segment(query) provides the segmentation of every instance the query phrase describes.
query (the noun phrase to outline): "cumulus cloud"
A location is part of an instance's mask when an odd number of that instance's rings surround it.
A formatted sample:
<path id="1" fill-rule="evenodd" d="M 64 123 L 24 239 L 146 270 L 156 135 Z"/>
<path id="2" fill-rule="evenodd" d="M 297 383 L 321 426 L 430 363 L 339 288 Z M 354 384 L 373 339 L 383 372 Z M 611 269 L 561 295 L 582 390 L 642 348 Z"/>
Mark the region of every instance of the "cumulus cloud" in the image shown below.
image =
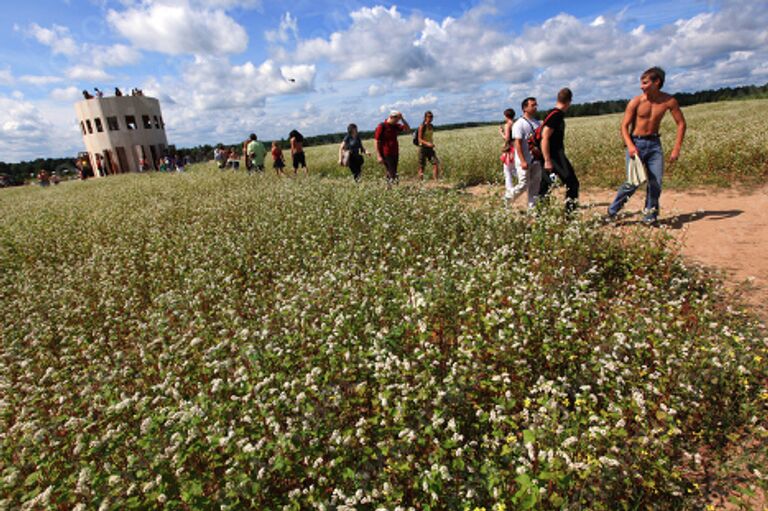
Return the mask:
<path id="1" fill-rule="evenodd" d="M 224 57 L 196 57 L 194 62 L 185 67 L 183 74 L 183 83 L 181 87 L 170 85 L 170 90 L 176 90 L 174 97 L 175 102 L 188 105 L 198 112 L 217 109 L 228 109 L 263 106 L 264 102 L 267 97 L 283 94 L 295 94 L 312 90 L 316 73 L 315 66 L 309 65 L 281 66 L 270 60 L 257 65 L 250 62 L 240 65 L 233 65 Z"/>
<path id="2" fill-rule="evenodd" d="M 81 91 L 75 86 L 71 86 L 64 88 L 55 88 L 50 92 L 50 96 L 53 100 L 63 102 L 68 102 L 72 103 L 82 99 Z"/>
<path id="3" fill-rule="evenodd" d="M 704 13 L 650 30 L 643 25 L 626 26 L 623 21 L 632 14 L 629 7 L 614 15 L 604 14 L 586 21 L 565 13 L 549 18 L 540 24 L 527 26 L 517 35 L 491 23 L 496 12 L 492 6 L 484 5 L 469 10 L 460 17 L 434 20 L 416 13 L 405 17 L 394 7 L 388 9 L 380 6 L 360 9 L 351 14 L 348 28 L 334 32 L 328 37 L 300 41 L 293 57 L 301 62 L 328 61 L 334 68 L 329 74 L 330 80 L 388 79 L 396 86 L 417 89 L 432 89 L 460 92 L 469 86 L 501 81 L 509 83 L 513 90 L 517 84 L 535 88 L 540 80 L 552 83 L 548 91 L 564 85 L 580 83 L 589 89 L 589 100 L 613 97 L 627 89 L 629 75 L 634 86 L 639 72 L 652 65 L 683 68 L 700 76 L 704 69 L 722 70 L 724 76 L 737 74 L 746 64 L 733 55 L 749 55 L 759 73 L 753 75 L 760 77 L 765 66 L 768 43 L 768 11 L 758 4 L 729 2 L 720 11 Z M 368 94 L 373 97 L 383 90 L 377 85 L 369 86 Z M 720 75 L 713 74 L 705 83 L 717 86 Z M 627 58 L 627 50 L 631 48 L 632 58 Z"/>
<path id="4" fill-rule="evenodd" d="M 287 43 L 291 38 L 295 39 L 299 39 L 298 25 L 297 20 L 290 12 L 286 12 L 281 19 L 280 25 L 276 31 L 270 31 L 266 32 L 265 37 L 269 43 Z"/>
<path id="5" fill-rule="evenodd" d="M 54 54 L 61 54 L 71 56 L 78 54 L 79 49 L 77 44 L 69 34 L 69 28 L 53 24 L 52 28 L 46 28 L 34 23 L 28 27 L 27 32 L 30 35 L 43 45 L 49 46 Z M 22 30 L 20 27 L 16 26 L 15 30 Z"/>
<path id="6" fill-rule="evenodd" d="M 369 8 L 363 8 L 351 14 L 352 26 L 346 31 L 333 33 L 328 39 L 318 38 L 302 41 L 297 45 L 296 56 L 299 61 L 311 61 L 324 58 L 336 65 L 338 79 L 346 80 L 381 77 L 402 77 L 411 70 L 429 66 L 431 58 L 424 50 L 412 43 L 424 21 L 418 16 L 404 18 L 394 6 L 388 9 L 380 6 Z"/>
<path id="7" fill-rule="evenodd" d="M 59 76 L 33 75 L 24 75 L 18 78 L 20 82 L 29 84 L 37 86 L 43 86 L 57 83 L 61 82 L 63 78 Z"/>
<path id="8" fill-rule="evenodd" d="M 0 85 L 12 85 L 15 81 L 14 77 L 10 68 L 0 69 Z"/>
<path id="9" fill-rule="evenodd" d="M 87 65 L 79 65 L 71 67 L 67 70 L 66 74 L 70 79 L 75 80 L 91 81 L 92 82 L 106 81 L 112 78 L 107 72 L 100 68 Z"/>
<path id="10" fill-rule="evenodd" d="M 112 46 L 96 46 L 86 49 L 92 58 L 91 62 L 94 66 L 101 67 L 119 67 L 132 65 L 140 61 L 141 57 L 141 53 L 135 48 L 121 44 L 117 44 Z"/>
<path id="11" fill-rule="evenodd" d="M 379 113 L 385 113 L 393 109 L 402 110 L 410 108 L 430 106 L 436 104 L 438 101 L 438 97 L 431 93 L 425 95 L 411 100 L 401 100 L 379 106 Z"/>
<path id="12" fill-rule="evenodd" d="M 0 154 L 3 154 L 3 158 L 12 161 L 18 160 L 39 149 L 40 144 L 46 144 L 50 142 L 54 126 L 42 116 L 38 109 L 31 102 L 20 100 L 15 97 L 7 97 L 0 94 Z"/>
<path id="13" fill-rule="evenodd" d="M 173 4 L 157 3 L 144 4 L 121 11 L 110 10 L 107 15 L 108 22 L 137 48 L 175 55 L 189 54 L 205 56 L 215 56 L 243 52 L 248 46 L 248 37 L 245 30 L 222 10 L 218 9 L 193 10 L 187 2 Z"/>

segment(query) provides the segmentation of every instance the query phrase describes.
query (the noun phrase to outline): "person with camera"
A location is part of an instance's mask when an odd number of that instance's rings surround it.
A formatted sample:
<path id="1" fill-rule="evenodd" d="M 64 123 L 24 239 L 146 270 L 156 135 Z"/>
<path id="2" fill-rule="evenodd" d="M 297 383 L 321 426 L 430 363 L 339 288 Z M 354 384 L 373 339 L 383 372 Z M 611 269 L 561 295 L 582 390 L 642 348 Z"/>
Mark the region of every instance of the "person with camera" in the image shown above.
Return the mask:
<path id="1" fill-rule="evenodd" d="M 384 166 L 386 170 L 387 181 L 390 186 L 398 183 L 398 170 L 399 152 L 398 135 L 409 132 L 410 127 L 400 111 L 392 110 L 387 119 L 379 124 L 376 129 L 374 134 L 375 144 L 378 162 Z"/>
<path id="2" fill-rule="evenodd" d="M 518 181 L 511 191 L 509 201 L 514 202 L 522 193 L 527 192 L 528 208 L 534 208 L 538 197 L 542 174 L 541 155 L 535 147 L 529 141 L 541 123 L 535 117 L 537 110 L 537 102 L 535 98 L 529 97 L 522 101 L 523 115 L 512 125 L 512 134 L 514 153 L 514 162 Z"/>

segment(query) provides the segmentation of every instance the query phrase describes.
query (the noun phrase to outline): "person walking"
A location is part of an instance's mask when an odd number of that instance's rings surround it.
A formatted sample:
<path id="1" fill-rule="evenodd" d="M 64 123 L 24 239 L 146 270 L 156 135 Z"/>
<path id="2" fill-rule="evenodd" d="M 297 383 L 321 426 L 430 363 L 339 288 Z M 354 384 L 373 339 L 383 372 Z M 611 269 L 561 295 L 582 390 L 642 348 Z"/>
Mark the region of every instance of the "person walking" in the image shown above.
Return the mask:
<path id="1" fill-rule="evenodd" d="M 541 124 L 535 117 L 537 110 L 537 102 L 535 98 L 529 97 L 522 101 L 523 115 L 514 124 L 512 128 L 512 134 L 514 150 L 514 161 L 518 182 L 513 188 L 511 193 L 510 202 L 514 202 L 522 194 L 527 191 L 528 207 L 533 208 L 536 204 L 538 197 L 542 172 L 541 161 L 541 154 L 532 154 L 529 142 L 535 131 Z"/>
<path id="2" fill-rule="evenodd" d="M 284 173 L 285 164 L 284 159 L 283 152 L 279 145 L 277 141 L 272 141 L 271 153 L 273 161 L 273 167 L 276 172 L 276 174 L 281 175 Z"/>
<path id="3" fill-rule="evenodd" d="M 250 163 L 251 169 L 255 168 L 257 172 L 264 172 L 264 162 L 266 154 L 266 149 L 262 143 L 257 138 L 256 134 L 252 133 L 249 136 L 249 141 L 247 145 L 246 154 Z M 249 168 L 249 174 L 251 171 Z"/>
<path id="4" fill-rule="evenodd" d="M 426 163 L 429 162 L 433 165 L 433 176 L 434 180 L 439 180 L 439 160 L 435 152 L 433 118 L 433 114 L 430 110 L 424 113 L 423 123 L 419 127 L 417 133 L 417 140 L 419 147 L 419 152 L 418 161 L 419 159 L 418 174 L 419 180 L 423 180 L 423 170 Z"/>
<path id="5" fill-rule="evenodd" d="M 308 167 L 307 167 L 305 154 L 303 149 L 304 137 L 296 130 L 292 130 L 289 134 L 293 168 L 294 168 L 294 175 L 297 174 L 300 167 L 304 169 L 306 174 L 308 174 Z"/>
<path id="6" fill-rule="evenodd" d="M 638 156 L 647 169 L 648 180 L 643 222 L 647 225 L 657 225 L 664 168 L 664 157 L 659 130 L 661 122 L 666 113 L 670 112 L 676 124 L 676 141 L 669 158 L 670 164 L 678 161 L 686 129 L 686 122 L 677 100 L 672 96 L 661 91 L 665 80 L 665 71 L 658 67 L 652 67 L 641 74 L 640 87 L 643 93 L 633 98 L 627 105 L 621 125 L 621 134 L 626 147 L 626 160 Z M 613 220 L 638 187 L 628 182 L 622 184 L 608 210 L 608 219 Z"/>
<path id="7" fill-rule="evenodd" d="M 514 123 L 515 112 L 512 108 L 508 108 L 503 113 L 505 121 L 499 128 L 499 132 L 504 141 L 502 148 L 501 159 L 505 184 L 504 202 L 507 203 L 512 199 L 514 190 L 515 167 L 514 166 L 514 149 L 512 135 L 512 130 Z"/>
<path id="8" fill-rule="evenodd" d="M 565 114 L 572 102 L 572 91 L 568 88 L 563 88 L 558 92 L 556 107 L 550 111 L 545 119 L 541 132 L 541 146 L 544 162 L 544 173 L 547 177 L 543 178 L 540 195 L 547 194 L 552 181 L 546 178 L 553 173 L 562 181 L 566 188 L 566 212 L 569 216 L 578 208 L 579 182 L 572 165 L 566 156 L 564 142 L 566 125 L 565 120 Z"/>
<path id="9" fill-rule="evenodd" d="M 402 133 L 406 133 L 410 131 L 410 127 L 400 111 L 392 110 L 387 118 L 377 126 L 374 136 L 376 151 L 378 162 L 384 166 L 386 171 L 387 182 L 390 186 L 398 183 L 398 176 L 399 146 L 397 137 Z"/>
<path id="10" fill-rule="evenodd" d="M 339 163 L 349 167 L 355 181 L 359 182 L 361 178 L 362 167 L 364 162 L 363 154 L 370 156 L 370 154 L 364 147 L 362 143 L 357 125 L 353 123 L 348 125 L 347 134 L 344 138 L 339 147 Z"/>

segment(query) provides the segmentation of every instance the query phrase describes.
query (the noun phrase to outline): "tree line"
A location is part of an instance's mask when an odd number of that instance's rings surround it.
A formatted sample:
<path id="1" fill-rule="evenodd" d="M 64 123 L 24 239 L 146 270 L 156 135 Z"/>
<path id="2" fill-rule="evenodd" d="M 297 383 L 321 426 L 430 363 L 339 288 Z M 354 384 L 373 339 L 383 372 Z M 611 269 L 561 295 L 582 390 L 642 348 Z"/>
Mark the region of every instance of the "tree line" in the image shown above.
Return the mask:
<path id="1" fill-rule="evenodd" d="M 56 172 L 63 176 L 76 174 L 73 157 L 63 158 L 43 158 L 15 163 L 0 162 L 0 186 L 19 185 L 36 175 L 40 168 Z M 704 90 L 691 93 L 679 93 L 673 94 L 681 106 L 689 106 L 697 104 L 730 100 L 751 99 L 768 99 L 768 83 L 761 86 L 755 85 Z M 628 102 L 627 98 L 570 105 L 566 117 L 592 116 L 623 112 Z M 205 161 L 211 158 L 214 146 L 207 144 L 188 148 L 175 149 L 175 154 L 183 158 L 188 157 L 191 162 Z M 305 137 L 304 146 L 340 143 L 347 132 L 341 132 Z M 447 130 L 492 125 L 496 125 L 498 121 L 488 122 L 468 122 L 439 125 L 440 130 Z M 231 144 L 216 144 L 240 151 L 242 142 Z M 374 131 L 360 131 L 362 138 L 372 138 Z M 282 139 L 277 142 L 283 149 L 288 147 L 288 140 Z M 264 143 L 271 144 L 272 140 Z M 545 114 L 541 111 L 540 116 Z"/>

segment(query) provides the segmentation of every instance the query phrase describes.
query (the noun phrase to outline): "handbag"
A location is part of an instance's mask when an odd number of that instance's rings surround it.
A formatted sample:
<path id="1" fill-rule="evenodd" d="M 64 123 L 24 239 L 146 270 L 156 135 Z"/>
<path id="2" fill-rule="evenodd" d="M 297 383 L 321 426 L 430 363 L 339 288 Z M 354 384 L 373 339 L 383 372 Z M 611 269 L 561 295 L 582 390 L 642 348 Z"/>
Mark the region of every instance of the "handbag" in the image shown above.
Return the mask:
<path id="1" fill-rule="evenodd" d="M 627 182 L 633 186 L 638 187 L 647 182 L 648 178 L 645 166 L 637 153 L 636 155 L 628 160 L 627 167 Z"/>
<path id="2" fill-rule="evenodd" d="M 350 157 L 351 151 L 347 149 L 343 149 L 341 152 L 340 158 L 339 160 L 339 164 L 343 166 L 349 166 Z"/>

